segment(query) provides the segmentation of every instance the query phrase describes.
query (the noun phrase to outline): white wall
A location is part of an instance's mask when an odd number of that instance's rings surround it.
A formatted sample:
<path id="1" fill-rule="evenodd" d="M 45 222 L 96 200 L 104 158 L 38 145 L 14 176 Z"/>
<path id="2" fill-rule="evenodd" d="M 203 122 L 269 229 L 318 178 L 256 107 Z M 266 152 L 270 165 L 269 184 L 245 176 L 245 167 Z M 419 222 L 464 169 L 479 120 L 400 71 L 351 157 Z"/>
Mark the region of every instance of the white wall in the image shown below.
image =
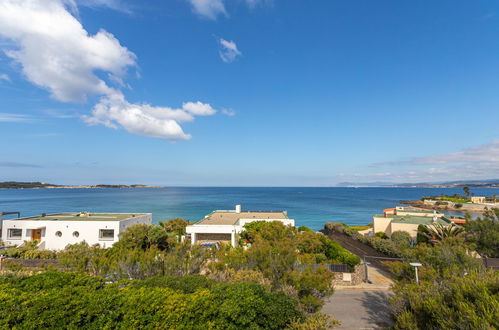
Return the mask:
<path id="1" fill-rule="evenodd" d="M 151 224 L 152 219 L 151 214 L 147 214 L 121 221 L 90 221 L 80 220 L 76 221 L 44 220 L 3 220 L 2 241 L 9 245 L 19 245 L 26 241 L 31 241 L 31 230 L 34 229 L 42 228 L 42 235 L 41 242 L 45 249 L 56 250 L 64 249 L 69 244 L 73 244 L 85 241 L 90 245 L 98 244 L 104 248 L 110 247 L 119 240 L 118 234 L 124 231 L 129 225 L 140 223 L 147 224 Z M 22 239 L 10 239 L 7 237 L 9 228 L 23 229 Z M 99 233 L 100 229 L 114 229 L 114 235 L 113 239 L 103 239 L 99 238 Z M 57 230 L 62 233 L 61 238 L 56 235 Z M 79 236 L 75 237 L 73 232 L 78 232 Z"/>
<path id="2" fill-rule="evenodd" d="M 216 224 L 209 225 L 197 224 L 191 225 L 186 227 L 186 233 L 191 235 L 191 242 L 196 245 L 197 241 L 197 237 L 196 234 L 202 233 L 205 234 L 220 234 L 218 233 L 231 234 L 231 242 L 232 246 L 236 247 L 236 240 L 235 235 L 238 234 L 244 230 L 244 225 L 251 222 L 262 221 L 272 222 L 273 221 L 278 221 L 283 223 L 286 225 L 294 226 L 294 219 L 239 219 L 235 225 L 214 225 Z"/>

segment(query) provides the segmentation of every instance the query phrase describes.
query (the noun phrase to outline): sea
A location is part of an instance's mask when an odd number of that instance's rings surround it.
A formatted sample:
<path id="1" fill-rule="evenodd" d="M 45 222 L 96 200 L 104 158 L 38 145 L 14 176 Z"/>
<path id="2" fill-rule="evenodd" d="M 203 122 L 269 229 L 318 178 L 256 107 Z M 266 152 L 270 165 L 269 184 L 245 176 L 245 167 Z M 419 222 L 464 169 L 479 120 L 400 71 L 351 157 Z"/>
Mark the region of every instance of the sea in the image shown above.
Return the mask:
<path id="1" fill-rule="evenodd" d="M 335 187 L 168 187 L 162 188 L 50 189 L 0 189 L 0 212 L 19 211 L 22 217 L 36 215 L 43 213 L 72 212 L 86 211 L 91 212 L 112 212 L 137 213 L 142 212 L 153 213 L 153 223 L 173 218 L 183 218 L 194 222 L 202 219 L 213 210 L 221 210 L 234 209 L 236 204 L 242 204 L 242 210 L 286 210 L 289 217 L 295 219 L 297 226 L 306 226 L 314 230 L 322 229 L 326 222 L 342 222 L 352 225 L 365 225 L 372 221 L 372 215 L 381 213 L 383 209 L 400 205 L 401 201 L 418 199 L 424 196 L 433 195 L 463 193 L 462 189 L 454 188 L 350 188 Z M 499 195 L 499 189 L 491 188 L 472 188 L 471 192 L 478 196 Z"/>

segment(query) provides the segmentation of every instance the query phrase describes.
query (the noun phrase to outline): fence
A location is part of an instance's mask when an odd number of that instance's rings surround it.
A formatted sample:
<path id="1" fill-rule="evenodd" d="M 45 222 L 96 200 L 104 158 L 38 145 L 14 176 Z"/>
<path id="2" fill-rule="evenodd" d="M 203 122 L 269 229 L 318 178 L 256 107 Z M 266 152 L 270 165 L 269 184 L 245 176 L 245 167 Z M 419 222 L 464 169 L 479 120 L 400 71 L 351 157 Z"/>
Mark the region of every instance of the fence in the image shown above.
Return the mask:
<path id="1" fill-rule="evenodd" d="M 313 269 L 315 269 L 320 266 L 325 266 L 332 272 L 344 273 L 348 273 L 352 271 L 350 266 L 346 264 L 316 264 L 312 265 L 301 265 L 297 266 L 302 270 L 307 268 L 310 267 Z"/>

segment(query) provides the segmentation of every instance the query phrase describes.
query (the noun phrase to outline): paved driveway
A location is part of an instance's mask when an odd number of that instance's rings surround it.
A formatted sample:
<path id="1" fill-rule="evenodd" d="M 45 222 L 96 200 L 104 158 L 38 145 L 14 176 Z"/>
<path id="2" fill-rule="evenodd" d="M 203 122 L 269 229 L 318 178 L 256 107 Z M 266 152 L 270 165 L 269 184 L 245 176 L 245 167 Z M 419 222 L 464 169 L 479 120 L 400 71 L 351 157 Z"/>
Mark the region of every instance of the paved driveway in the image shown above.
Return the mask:
<path id="1" fill-rule="evenodd" d="M 348 329 L 375 329 L 386 328 L 392 325 L 390 317 L 390 306 L 387 299 L 391 293 L 387 290 L 344 289 L 337 289 L 331 298 L 327 301 L 322 310 L 322 312 L 332 315 L 336 319 L 340 320 L 342 324 L 339 328 Z"/>

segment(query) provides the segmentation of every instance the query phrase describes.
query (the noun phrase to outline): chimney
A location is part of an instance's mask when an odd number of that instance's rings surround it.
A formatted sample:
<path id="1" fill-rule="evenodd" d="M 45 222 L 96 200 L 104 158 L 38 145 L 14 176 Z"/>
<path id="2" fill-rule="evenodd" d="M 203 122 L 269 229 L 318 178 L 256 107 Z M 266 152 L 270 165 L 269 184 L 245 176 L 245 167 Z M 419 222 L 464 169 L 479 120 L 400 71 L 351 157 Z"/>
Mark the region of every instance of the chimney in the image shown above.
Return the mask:
<path id="1" fill-rule="evenodd" d="M 241 204 L 240 206 L 239 204 L 235 206 L 235 212 L 237 213 L 241 213 Z"/>

